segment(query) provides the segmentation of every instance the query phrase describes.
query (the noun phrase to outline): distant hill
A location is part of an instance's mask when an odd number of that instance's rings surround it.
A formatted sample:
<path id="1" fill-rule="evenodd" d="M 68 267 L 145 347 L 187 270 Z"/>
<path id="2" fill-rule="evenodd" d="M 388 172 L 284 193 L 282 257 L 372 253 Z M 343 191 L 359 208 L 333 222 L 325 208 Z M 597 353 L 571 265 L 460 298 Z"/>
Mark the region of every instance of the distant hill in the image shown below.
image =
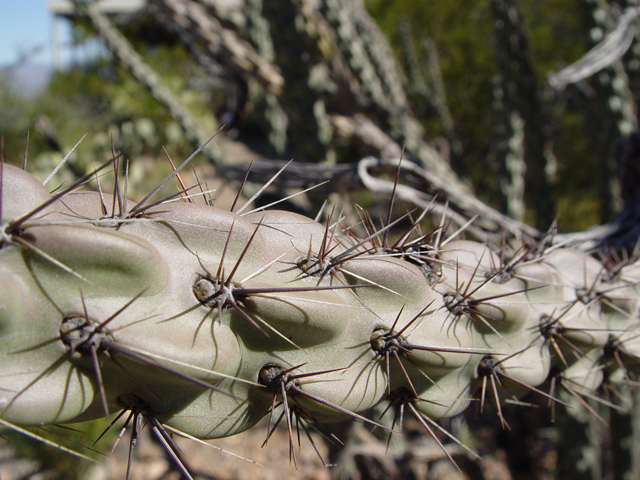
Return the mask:
<path id="1" fill-rule="evenodd" d="M 35 95 L 41 92 L 46 86 L 50 78 L 53 69 L 51 65 L 47 63 L 26 63 L 18 65 L 10 65 L 0 66 L 0 75 L 7 79 L 15 94 L 27 97 Z"/>

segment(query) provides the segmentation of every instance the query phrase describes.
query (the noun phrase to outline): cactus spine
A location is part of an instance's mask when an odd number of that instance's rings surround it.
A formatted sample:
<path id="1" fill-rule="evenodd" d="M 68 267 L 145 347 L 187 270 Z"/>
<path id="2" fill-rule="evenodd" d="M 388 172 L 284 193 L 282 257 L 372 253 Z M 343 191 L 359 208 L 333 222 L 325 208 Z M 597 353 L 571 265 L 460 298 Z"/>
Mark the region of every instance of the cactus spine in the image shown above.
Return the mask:
<path id="1" fill-rule="evenodd" d="M 640 270 L 638 262 L 599 261 L 576 251 L 545 245 L 527 245 L 495 252 L 485 245 L 444 235 L 442 228 L 424 236 L 419 229 L 420 216 L 399 239 L 391 241 L 390 230 L 398 221 L 379 227 L 363 212 L 364 238 L 357 238 L 334 211 L 324 225 L 306 217 L 282 211 L 224 211 L 213 206 L 173 200 L 131 202 L 118 186 L 113 196 L 79 190 L 76 185 L 53 195 L 29 173 L 5 164 L 1 173 L 0 302 L 0 417 L 4 426 L 56 424 L 94 419 L 123 409 L 148 419 L 162 436 L 173 430 L 204 439 L 230 436 L 250 428 L 281 403 L 290 433 L 292 417 L 313 424 L 351 418 L 374 424 L 364 414 L 384 402 L 415 412 L 429 431 L 434 420 L 459 414 L 477 397 L 483 405 L 493 402 L 504 424 L 500 404 L 530 393 L 563 401 L 591 393 L 603 382 L 623 382 L 628 379 L 622 359 L 640 356 L 637 328 Z M 554 388 L 543 391 L 541 385 L 548 381 Z"/>

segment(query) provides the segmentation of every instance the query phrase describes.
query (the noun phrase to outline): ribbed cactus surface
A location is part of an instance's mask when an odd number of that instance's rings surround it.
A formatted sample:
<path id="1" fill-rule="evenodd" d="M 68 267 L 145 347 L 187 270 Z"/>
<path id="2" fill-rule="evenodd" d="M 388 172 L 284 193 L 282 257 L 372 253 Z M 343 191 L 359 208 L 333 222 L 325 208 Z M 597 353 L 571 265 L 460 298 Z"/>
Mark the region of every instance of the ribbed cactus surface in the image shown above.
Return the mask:
<path id="1" fill-rule="evenodd" d="M 363 212 L 360 238 L 334 213 L 325 224 L 285 211 L 229 212 L 212 206 L 181 201 L 135 204 L 120 193 L 113 196 L 71 188 L 52 195 L 34 176 L 6 164 L 2 168 L 0 260 L 0 416 L 5 427 L 88 421 L 123 409 L 148 419 L 166 436 L 166 428 L 207 440 L 242 433 L 282 404 L 290 431 L 292 417 L 313 424 L 351 418 L 375 424 L 364 415 L 377 405 L 389 402 L 423 416 L 428 429 L 434 420 L 462 413 L 474 399 L 495 406 L 533 391 L 546 405 L 548 396 L 564 400 L 596 390 L 603 381 L 626 381 L 622 360 L 640 356 L 637 313 L 640 296 L 640 263 L 602 259 L 547 245 L 525 245 L 493 251 L 486 245 L 444 236 L 442 229 L 423 236 L 415 221 L 404 234 L 390 236 L 396 222 L 377 228 Z M 416 214 L 402 218 L 410 225 Z"/>

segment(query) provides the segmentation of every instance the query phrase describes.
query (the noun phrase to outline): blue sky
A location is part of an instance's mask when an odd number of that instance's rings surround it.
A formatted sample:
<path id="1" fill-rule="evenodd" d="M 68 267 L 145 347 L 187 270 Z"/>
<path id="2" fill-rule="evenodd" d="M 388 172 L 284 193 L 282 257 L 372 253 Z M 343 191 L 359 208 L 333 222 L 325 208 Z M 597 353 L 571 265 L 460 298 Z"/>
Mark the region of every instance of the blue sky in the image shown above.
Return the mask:
<path id="1" fill-rule="evenodd" d="M 15 62 L 18 58 L 19 51 L 28 52 L 37 47 L 42 46 L 42 50 L 36 55 L 29 58 L 34 62 L 52 64 L 51 31 L 52 17 L 47 8 L 47 0 L 0 0 L 0 12 L 2 12 L 0 20 L 0 66 Z M 62 29 L 64 33 L 68 29 Z"/>

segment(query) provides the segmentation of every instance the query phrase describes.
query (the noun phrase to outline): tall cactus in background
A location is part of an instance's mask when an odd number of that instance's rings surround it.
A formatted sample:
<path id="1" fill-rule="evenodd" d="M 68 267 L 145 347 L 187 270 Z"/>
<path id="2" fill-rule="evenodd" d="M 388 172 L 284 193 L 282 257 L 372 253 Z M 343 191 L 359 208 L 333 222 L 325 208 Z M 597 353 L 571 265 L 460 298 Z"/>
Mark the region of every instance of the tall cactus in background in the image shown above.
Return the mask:
<path id="1" fill-rule="evenodd" d="M 129 200 L 116 175 L 114 196 L 79 190 L 79 185 L 102 175 L 100 171 L 53 195 L 26 171 L 4 164 L 1 171 L 0 316 L 0 423 L 10 428 L 91 420 L 122 410 L 137 420 L 144 418 L 187 477 L 189 471 L 172 447 L 171 433 L 206 439 L 230 436 L 250 428 L 268 414 L 273 428 L 284 419 L 295 463 L 295 422 L 305 430 L 349 417 L 376 426 L 366 415 L 373 407 L 386 404 L 400 412 L 412 413 L 435 439 L 439 430 L 434 421 L 461 413 L 476 399 L 482 408 L 495 408 L 504 427 L 508 425 L 500 407 L 531 392 L 542 403 L 585 402 L 603 381 L 616 388 L 631 381 L 625 362 L 640 355 L 636 316 L 640 300 L 640 263 L 609 257 L 601 260 L 544 242 L 503 245 L 496 253 L 486 245 L 459 239 L 460 231 L 447 233 L 445 218 L 438 229 L 424 235 L 419 225 L 429 211 L 410 213 L 380 225 L 360 211 L 360 225 L 348 225 L 334 209 L 325 224 L 285 211 L 247 211 L 246 205 L 226 211 L 205 203 L 194 203 L 194 190 L 182 192 L 185 202 L 172 198 L 153 203 L 148 196 L 136 203 Z M 394 235 L 399 222 L 409 223 L 405 232 Z"/>
<path id="2" fill-rule="evenodd" d="M 602 150 L 598 156 L 601 160 L 597 169 L 602 173 L 599 177 L 598 194 L 601 200 L 601 222 L 610 221 L 620 209 L 620 200 L 619 196 L 620 188 L 618 177 L 617 167 L 612 149 L 616 139 L 630 135 L 637 127 L 635 107 L 632 94 L 629 88 L 629 81 L 621 60 L 599 72 L 594 83 L 595 96 L 590 103 L 593 112 L 586 117 L 589 126 L 590 138 L 604 137 L 597 144 L 601 146 Z M 608 5 L 604 2 L 588 0 L 581 3 L 581 8 L 584 12 L 585 22 L 585 29 L 589 34 L 593 46 L 598 44 L 612 28 L 614 23 L 608 12 Z"/>
<path id="3" fill-rule="evenodd" d="M 514 129 L 518 130 L 517 124 L 521 123 L 527 148 L 523 154 L 526 165 L 525 177 L 531 185 L 530 194 L 533 202 L 537 207 L 536 226 L 542 230 L 553 222 L 554 212 L 554 200 L 551 191 L 552 183 L 547 172 L 550 154 L 548 133 L 545 132 L 545 114 L 535 72 L 528 39 L 525 34 L 517 2 L 510 0 L 492 0 L 491 7 L 495 20 L 495 27 L 497 58 L 502 77 L 504 96 L 513 107 L 511 110 L 515 112 L 511 120 Z M 515 160 L 513 167 L 507 167 L 513 172 L 521 168 Z"/>

